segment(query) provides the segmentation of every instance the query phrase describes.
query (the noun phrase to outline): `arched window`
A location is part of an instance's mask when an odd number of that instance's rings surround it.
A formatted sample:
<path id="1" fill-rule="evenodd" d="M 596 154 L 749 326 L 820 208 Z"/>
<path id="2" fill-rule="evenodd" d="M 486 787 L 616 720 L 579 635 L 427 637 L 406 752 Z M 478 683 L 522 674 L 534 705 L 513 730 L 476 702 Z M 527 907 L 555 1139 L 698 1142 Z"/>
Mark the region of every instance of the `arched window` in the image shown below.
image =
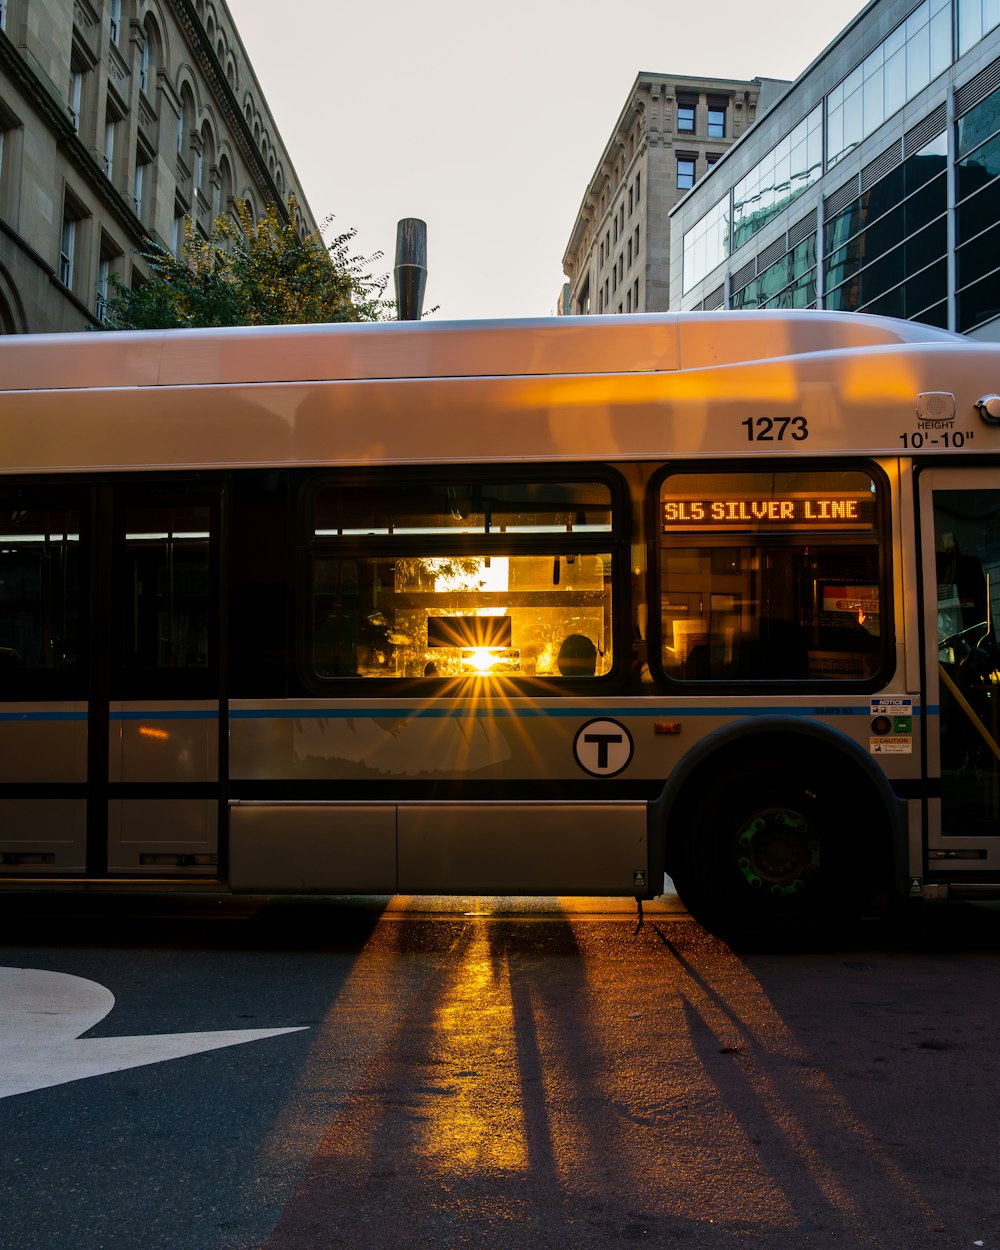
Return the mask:
<path id="1" fill-rule="evenodd" d="M 207 198 L 210 178 L 210 172 L 215 163 L 215 144 L 213 135 L 208 122 L 202 125 L 200 151 L 196 154 L 195 171 L 195 183 L 197 187 Z"/>
<path id="2" fill-rule="evenodd" d="M 181 89 L 181 111 L 178 118 L 177 153 L 189 162 L 192 137 L 195 123 L 195 105 L 193 93 L 189 85 L 185 83 Z"/>
<path id="3" fill-rule="evenodd" d="M 218 204 L 215 210 L 217 216 L 230 210 L 233 193 L 233 185 L 232 172 L 228 157 L 222 154 L 219 163 Z"/>
<path id="4" fill-rule="evenodd" d="M 139 64 L 139 76 L 140 88 L 145 95 L 151 96 L 155 87 L 156 75 L 161 59 L 159 30 L 153 17 L 148 14 L 143 21 L 143 40 Z"/>

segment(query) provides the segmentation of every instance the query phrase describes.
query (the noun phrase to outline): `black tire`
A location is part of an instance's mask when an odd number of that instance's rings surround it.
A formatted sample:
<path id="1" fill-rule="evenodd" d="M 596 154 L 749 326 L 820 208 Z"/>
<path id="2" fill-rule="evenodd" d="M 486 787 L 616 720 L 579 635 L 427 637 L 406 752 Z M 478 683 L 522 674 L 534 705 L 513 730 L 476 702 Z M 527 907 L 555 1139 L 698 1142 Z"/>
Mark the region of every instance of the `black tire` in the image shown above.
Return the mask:
<path id="1" fill-rule="evenodd" d="M 858 826 L 875 818 L 870 786 L 846 768 L 828 767 L 821 770 L 801 759 L 783 759 L 780 763 L 756 756 L 701 773 L 671 822 L 670 839 L 672 876 L 680 898 L 694 918 L 712 932 L 730 942 L 801 947 L 836 941 L 860 914 L 873 892 L 873 847 L 865 853 Z"/>

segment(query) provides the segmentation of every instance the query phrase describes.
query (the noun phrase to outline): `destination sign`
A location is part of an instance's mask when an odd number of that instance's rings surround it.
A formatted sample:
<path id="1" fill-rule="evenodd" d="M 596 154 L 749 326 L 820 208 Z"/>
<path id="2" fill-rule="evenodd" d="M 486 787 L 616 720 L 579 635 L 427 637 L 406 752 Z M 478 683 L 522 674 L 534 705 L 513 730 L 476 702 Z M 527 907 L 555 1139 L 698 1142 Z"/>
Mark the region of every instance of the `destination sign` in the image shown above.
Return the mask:
<path id="1" fill-rule="evenodd" d="M 662 531 L 669 532 L 684 529 L 834 529 L 869 530 L 874 527 L 875 507 L 872 495 L 829 495 L 812 494 L 780 497 L 747 496 L 718 498 L 663 498 L 662 503 Z"/>

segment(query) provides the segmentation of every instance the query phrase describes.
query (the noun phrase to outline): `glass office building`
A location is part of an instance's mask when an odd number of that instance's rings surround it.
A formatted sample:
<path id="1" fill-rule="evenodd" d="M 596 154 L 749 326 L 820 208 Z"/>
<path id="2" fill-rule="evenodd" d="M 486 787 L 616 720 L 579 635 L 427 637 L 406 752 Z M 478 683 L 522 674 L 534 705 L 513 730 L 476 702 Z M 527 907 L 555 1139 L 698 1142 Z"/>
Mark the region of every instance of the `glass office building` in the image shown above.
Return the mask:
<path id="1" fill-rule="evenodd" d="M 762 120 L 739 140 L 671 213 L 671 309 L 824 308 L 905 317 L 989 339 L 1000 339 L 1000 53 L 1000 0 L 873 0 L 844 32 L 813 62 Z"/>

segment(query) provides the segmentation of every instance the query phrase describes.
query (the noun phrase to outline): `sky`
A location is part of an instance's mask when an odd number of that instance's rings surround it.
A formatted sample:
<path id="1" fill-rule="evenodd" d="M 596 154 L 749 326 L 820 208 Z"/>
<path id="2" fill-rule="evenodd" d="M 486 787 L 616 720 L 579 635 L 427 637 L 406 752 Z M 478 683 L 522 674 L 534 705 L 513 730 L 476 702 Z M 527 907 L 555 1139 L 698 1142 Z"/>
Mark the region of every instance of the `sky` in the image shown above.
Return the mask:
<path id="1" fill-rule="evenodd" d="M 356 229 L 352 252 L 366 257 L 382 252 L 371 271 L 392 274 L 398 219 L 417 216 L 427 223 L 428 278 L 424 306 L 437 320 L 550 316 L 563 283 L 562 260 L 585 191 L 640 71 L 712 77 L 795 79 L 865 5 L 861 0 L 713 0 L 700 6 L 687 0 L 504 0 L 488 5 L 461 0 L 284 0 L 228 0 L 228 5 L 309 207 L 319 222 L 333 215 L 333 233 Z"/>

